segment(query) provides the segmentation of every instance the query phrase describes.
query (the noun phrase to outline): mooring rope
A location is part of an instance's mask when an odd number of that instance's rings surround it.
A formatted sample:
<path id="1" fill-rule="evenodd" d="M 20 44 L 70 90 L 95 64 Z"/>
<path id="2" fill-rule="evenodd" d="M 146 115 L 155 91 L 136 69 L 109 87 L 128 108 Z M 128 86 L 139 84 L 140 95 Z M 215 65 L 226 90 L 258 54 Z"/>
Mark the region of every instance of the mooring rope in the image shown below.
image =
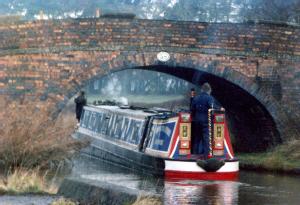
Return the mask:
<path id="1" fill-rule="evenodd" d="M 213 110 L 214 109 L 209 109 L 208 112 L 208 124 L 209 128 L 208 126 L 209 130 L 209 155 L 212 156 L 212 126 L 211 113 Z"/>

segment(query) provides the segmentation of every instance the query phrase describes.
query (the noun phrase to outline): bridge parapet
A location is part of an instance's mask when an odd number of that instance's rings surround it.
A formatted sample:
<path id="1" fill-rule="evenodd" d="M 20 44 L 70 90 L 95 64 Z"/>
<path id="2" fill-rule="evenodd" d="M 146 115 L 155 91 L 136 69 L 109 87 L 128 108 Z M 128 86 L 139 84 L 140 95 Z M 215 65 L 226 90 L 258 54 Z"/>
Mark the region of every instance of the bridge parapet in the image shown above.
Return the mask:
<path id="1" fill-rule="evenodd" d="M 187 22 L 143 20 L 139 19 L 124 19 L 94 18 L 92 19 L 77 19 L 61 20 L 41 21 L 17 22 L 10 24 L 0 25 L 0 46 L 2 53 L 17 52 L 25 52 L 24 49 L 28 52 L 48 52 L 66 50 L 135 50 L 157 51 L 163 48 L 169 50 L 175 50 L 184 52 L 189 51 L 199 52 L 211 54 L 221 54 L 225 55 L 270 57 L 299 60 L 300 58 L 300 41 L 299 37 L 300 31 L 299 27 L 266 23 L 265 24 L 245 23 L 244 24 Z"/>

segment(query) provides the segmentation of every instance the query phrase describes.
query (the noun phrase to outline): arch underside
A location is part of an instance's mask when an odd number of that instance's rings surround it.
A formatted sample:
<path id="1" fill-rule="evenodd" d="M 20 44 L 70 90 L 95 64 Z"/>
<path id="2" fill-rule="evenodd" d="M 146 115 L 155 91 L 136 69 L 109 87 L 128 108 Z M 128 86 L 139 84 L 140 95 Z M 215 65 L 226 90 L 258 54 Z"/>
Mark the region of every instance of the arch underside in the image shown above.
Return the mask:
<path id="1" fill-rule="evenodd" d="M 243 152 L 264 151 L 268 148 L 281 142 L 280 135 L 275 122 L 273 118 L 268 111 L 265 106 L 260 103 L 257 99 L 244 89 L 234 83 L 215 75 L 200 70 L 189 68 L 184 68 L 184 73 L 180 68 L 161 65 L 156 65 L 154 66 L 149 66 L 129 68 L 122 69 L 122 70 L 129 69 L 143 69 L 166 73 L 180 78 L 192 83 L 197 86 L 201 85 L 205 82 L 209 82 L 211 85 L 213 90 L 212 94 L 222 105 L 226 109 L 227 119 L 229 123 L 229 127 L 235 150 Z"/>

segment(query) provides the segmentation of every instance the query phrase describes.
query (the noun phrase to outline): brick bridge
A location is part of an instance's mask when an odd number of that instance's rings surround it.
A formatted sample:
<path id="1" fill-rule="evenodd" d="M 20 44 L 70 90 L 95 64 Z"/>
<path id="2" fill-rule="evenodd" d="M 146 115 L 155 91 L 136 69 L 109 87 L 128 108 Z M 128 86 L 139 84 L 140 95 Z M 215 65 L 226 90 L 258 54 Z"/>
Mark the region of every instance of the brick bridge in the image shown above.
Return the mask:
<path id="1" fill-rule="evenodd" d="M 235 144 L 238 150 L 246 151 L 255 150 L 263 150 L 272 145 L 292 139 L 299 138 L 300 96 L 300 28 L 287 25 L 260 23 L 231 24 L 227 23 L 207 23 L 164 21 L 118 18 L 99 18 L 95 19 L 76 19 L 44 21 L 18 22 L 0 25 L 0 118 L 4 116 L 11 108 L 27 106 L 34 103 L 38 109 L 51 111 L 51 115 L 55 117 L 64 107 L 70 98 L 90 81 L 112 72 L 128 69 L 145 69 L 168 73 L 180 77 L 197 85 L 205 81 L 210 82 L 214 91 L 214 95 L 226 108 L 235 140 Z M 164 63 L 157 60 L 157 54 L 160 50 L 170 53 L 170 60 Z"/>

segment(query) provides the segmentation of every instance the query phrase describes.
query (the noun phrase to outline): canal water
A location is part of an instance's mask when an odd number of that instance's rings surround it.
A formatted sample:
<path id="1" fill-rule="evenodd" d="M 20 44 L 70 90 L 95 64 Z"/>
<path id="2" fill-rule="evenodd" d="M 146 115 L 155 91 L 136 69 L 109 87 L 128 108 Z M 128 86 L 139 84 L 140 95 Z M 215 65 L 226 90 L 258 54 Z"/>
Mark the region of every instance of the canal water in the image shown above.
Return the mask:
<path id="1" fill-rule="evenodd" d="M 228 205 L 237 204 L 248 205 L 253 204 L 268 205 L 266 204 L 279 205 L 287 204 L 290 205 L 300 205 L 300 199 L 299 193 L 300 187 L 300 177 L 251 172 L 241 171 L 240 176 L 238 181 L 212 181 L 192 180 L 168 181 L 148 176 L 141 176 L 132 172 L 114 165 L 97 160 L 84 157 L 80 157 L 74 160 L 74 166 L 71 176 L 95 181 L 106 182 L 119 186 L 123 186 L 132 189 L 142 190 L 149 193 L 161 194 L 164 204 L 169 205 L 203 204 L 218 205 Z"/>
<path id="2" fill-rule="evenodd" d="M 278 175 L 272 174 L 241 171 L 238 181 L 211 181 L 193 180 L 167 181 L 163 179 L 149 176 L 142 176 L 131 171 L 109 163 L 83 156 L 74 159 L 72 171 L 66 177 L 79 178 L 82 180 L 94 181 L 96 185 L 98 180 L 99 184 L 105 182 L 130 189 L 142 191 L 146 193 L 159 194 L 163 200 L 163 204 L 168 205 L 234 205 L 238 204 L 243 205 L 300 205 L 300 198 L 299 194 L 300 186 L 300 176 L 294 176 Z M 58 199 L 61 196 L 45 196 L 27 195 L 25 196 L 0 196 L 0 205 L 47 205 Z"/>

